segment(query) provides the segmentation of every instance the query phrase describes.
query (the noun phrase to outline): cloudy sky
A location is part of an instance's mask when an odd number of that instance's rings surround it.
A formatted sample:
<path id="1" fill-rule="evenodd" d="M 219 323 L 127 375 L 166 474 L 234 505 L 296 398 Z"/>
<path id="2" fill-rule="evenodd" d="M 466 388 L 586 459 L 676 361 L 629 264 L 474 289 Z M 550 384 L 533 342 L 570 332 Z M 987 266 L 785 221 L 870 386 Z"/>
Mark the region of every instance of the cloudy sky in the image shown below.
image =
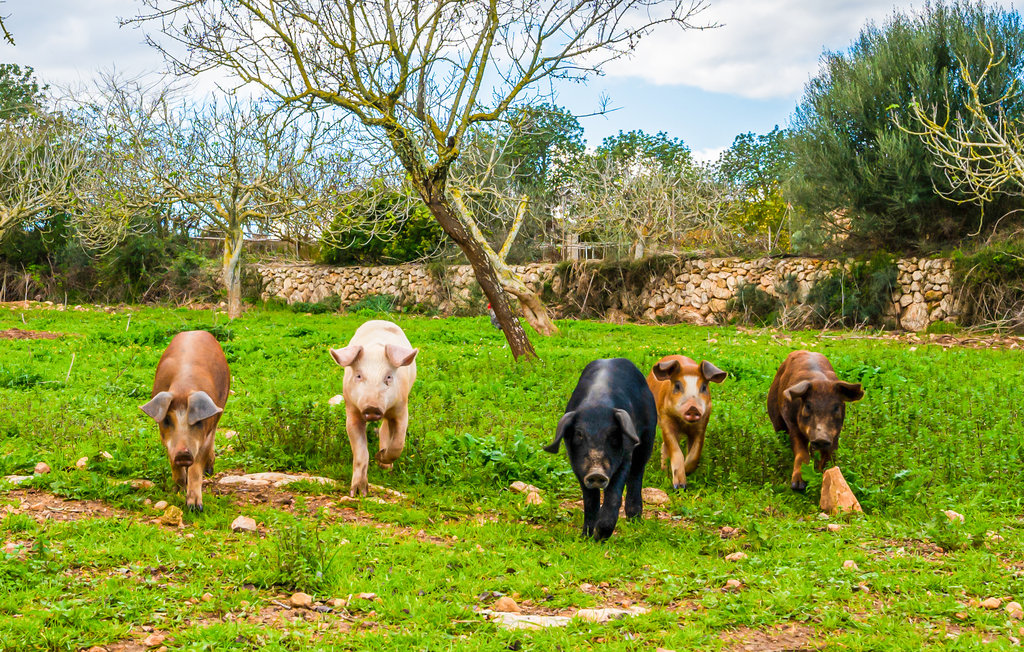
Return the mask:
<path id="1" fill-rule="evenodd" d="M 603 137 L 624 130 L 664 131 L 685 141 L 700 157 L 709 158 L 728 146 L 739 132 L 768 132 L 776 125 L 786 126 L 805 84 L 817 71 L 819 59 L 824 50 L 844 50 L 868 20 L 882 21 L 896 9 L 920 8 L 924 1 L 882 0 L 710 0 L 710 6 L 700 17 L 701 22 L 721 24 L 717 29 L 684 32 L 668 28 L 653 34 L 640 44 L 633 58 L 612 63 L 603 75 L 583 85 L 558 86 L 558 101 L 578 114 L 592 113 L 601 106 L 601 96 L 606 96 L 615 110 L 606 115 L 583 119 L 589 144 L 598 145 Z M 72 85 L 89 80 L 97 71 L 113 69 L 130 74 L 162 68 L 162 59 L 144 44 L 140 30 L 119 27 L 117 18 L 131 16 L 138 10 L 136 0 L 8 0 L 0 5 L 0 11 L 16 40 L 16 46 L 0 45 L 0 60 L 33 66 L 41 80 L 56 85 Z"/>

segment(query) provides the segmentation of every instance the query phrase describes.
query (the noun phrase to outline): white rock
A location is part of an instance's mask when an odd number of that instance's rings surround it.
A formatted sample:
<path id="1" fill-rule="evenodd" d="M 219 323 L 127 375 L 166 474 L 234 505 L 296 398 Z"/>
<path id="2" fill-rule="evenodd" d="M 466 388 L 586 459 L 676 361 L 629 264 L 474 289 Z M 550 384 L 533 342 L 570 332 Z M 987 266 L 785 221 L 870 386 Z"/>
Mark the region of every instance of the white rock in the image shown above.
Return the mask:
<path id="1" fill-rule="evenodd" d="M 516 493 L 538 493 L 542 490 L 534 486 L 520 481 L 513 481 L 510 486 L 510 490 Z"/>
<path id="2" fill-rule="evenodd" d="M 168 506 L 168 501 L 160 500 L 153 505 L 154 509 L 161 511 L 165 510 Z"/>
<path id="3" fill-rule="evenodd" d="M 232 522 L 230 527 L 233 532 L 257 532 L 257 525 L 254 519 L 243 515 L 240 515 Z"/>
<path id="4" fill-rule="evenodd" d="M 328 405 L 332 406 L 336 406 L 343 403 L 344 399 L 343 395 L 339 394 L 332 397 L 328 400 Z"/>
<path id="5" fill-rule="evenodd" d="M 35 465 L 34 469 L 34 473 L 39 474 L 46 474 L 51 472 L 51 468 L 46 462 L 40 462 Z"/>
<path id="6" fill-rule="evenodd" d="M 749 556 L 743 552 L 738 551 L 729 554 L 725 556 L 725 560 L 735 562 L 746 560 Z"/>
<path id="7" fill-rule="evenodd" d="M 83 456 L 76 461 L 75 465 L 77 469 L 82 470 L 86 468 L 88 464 L 88 457 Z"/>
<path id="8" fill-rule="evenodd" d="M 964 523 L 965 519 L 963 515 L 952 510 L 943 510 L 943 514 L 952 522 Z"/>
<path id="9" fill-rule="evenodd" d="M 664 490 L 657 488 L 647 487 L 642 489 L 642 499 L 644 503 L 655 505 L 664 505 L 670 503 L 670 497 Z"/>

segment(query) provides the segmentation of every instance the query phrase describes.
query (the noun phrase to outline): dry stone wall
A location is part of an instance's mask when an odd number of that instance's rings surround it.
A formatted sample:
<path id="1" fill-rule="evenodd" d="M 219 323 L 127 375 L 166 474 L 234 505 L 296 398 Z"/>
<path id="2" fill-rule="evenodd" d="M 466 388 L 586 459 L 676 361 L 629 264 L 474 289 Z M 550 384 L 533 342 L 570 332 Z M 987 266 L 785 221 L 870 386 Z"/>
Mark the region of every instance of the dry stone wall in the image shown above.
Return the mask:
<path id="1" fill-rule="evenodd" d="M 785 298 L 798 304 L 803 303 L 814 284 L 848 261 L 805 258 L 763 259 L 714 258 L 677 261 L 664 274 L 652 275 L 632 304 L 641 306 L 631 314 L 611 309 L 609 317 L 689 322 L 699 324 L 717 323 L 728 317 L 729 301 L 743 284 L 751 284 L 776 297 L 787 279 L 795 281 L 796 291 Z M 350 305 L 369 295 L 382 294 L 395 296 L 405 303 L 429 303 L 447 312 L 474 299 L 472 270 L 468 265 L 450 267 L 442 274 L 433 274 L 426 265 L 411 264 L 387 267 L 333 267 L 304 264 L 263 263 L 255 265 L 264 283 L 263 298 L 277 297 L 289 302 L 317 302 L 333 295 L 339 296 L 343 305 Z M 949 259 L 907 258 L 898 261 L 897 290 L 893 293 L 890 315 L 903 329 L 921 331 L 934 321 L 955 321 L 958 313 L 951 283 L 952 265 Z M 580 292 L 580 288 L 562 282 L 554 263 L 536 263 L 513 268 L 538 292 L 547 283 L 557 296 Z"/>

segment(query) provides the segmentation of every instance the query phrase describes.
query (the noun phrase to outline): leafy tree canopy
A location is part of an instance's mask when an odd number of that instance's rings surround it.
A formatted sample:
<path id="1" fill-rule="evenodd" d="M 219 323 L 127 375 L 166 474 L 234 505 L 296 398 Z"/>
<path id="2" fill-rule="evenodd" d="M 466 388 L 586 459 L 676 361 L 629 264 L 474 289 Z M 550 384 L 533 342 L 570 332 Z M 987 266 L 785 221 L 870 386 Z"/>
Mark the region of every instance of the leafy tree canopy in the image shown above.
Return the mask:
<path id="1" fill-rule="evenodd" d="M 895 110 L 900 121 L 907 122 L 907 107 L 912 100 L 953 112 L 963 105 L 964 86 L 961 81 L 958 56 L 970 67 L 983 68 L 989 59 L 981 35 L 988 35 L 1007 59 L 999 74 L 1019 79 L 1024 71 L 1024 26 L 1017 12 L 978 2 L 931 3 L 918 13 L 895 13 L 884 25 L 868 24 L 847 52 L 828 52 L 823 58 L 821 72 L 808 84 L 793 123 L 795 163 L 793 199 L 805 211 L 809 227 L 851 233 L 856 241 L 905 249 L 930 248 L 961 237 L 977 228 L 979 209 L 975 206 L 954 204 L 940 197 L 935 189 L 950 190 L 941 170 L 932 164 L 931 158 L 920 140 L 899 130 L 889 112 Z M 990 110 L 1002 110 L 1011 118 L 1022 115 L 1024 97 Z M 996 100 L 1007 79 L 992 78 L 989 99 Z"/>

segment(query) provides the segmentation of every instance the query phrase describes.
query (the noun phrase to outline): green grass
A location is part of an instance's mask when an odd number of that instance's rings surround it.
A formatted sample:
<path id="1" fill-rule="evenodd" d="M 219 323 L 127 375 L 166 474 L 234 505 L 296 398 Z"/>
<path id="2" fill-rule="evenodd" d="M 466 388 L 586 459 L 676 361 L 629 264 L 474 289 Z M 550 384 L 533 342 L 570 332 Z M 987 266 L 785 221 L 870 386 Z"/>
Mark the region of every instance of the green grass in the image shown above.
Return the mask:
<path id="1" fill-rule="evenodd" d="M 724 638 L 796 625 L 814 635 L 802 645 L 855 650 L 1009 648 L 1023 623 L 971 603 L 991 596 L 1024 600 L 1021 491 L 1024 429 L 1018 414 L 1024 354 L 1008 350 L 971 350 L 794 332 L 562 322 L 560 336 L 535 340 L 542 362 L 513 365 L 501 336 L 484 318 L 436 319 L 394 316 L 420 351 L 407 449 L 391 473 L 371 465 L 370 482 L 402 491 L 405 498 L 339 503 L 343 491 L 300 485 L 291 506 L 204 492 L 206 512 L 186 517 L 182 530 L 154 524 L 146 499 L 183 506 L 183 496 L 173 492 L 154 423 L 136 408 L 148 398 L 156 362 L 173 332 L 190 328 L 212 329 L 221 341 L 233 372 L 233 391 L 219 429 L 238 432 L 230 441 L 218 435 L 218 470 L 306 471 L 348 482 L 351 461 L 342 410 L 326 404 L 341 388 L 341 373 L 326 349 L 344 343 L 365 317 L 256 310 L 231 323 L 208 312 L 146 308 L 104 313 L 0 309 L 0 326 L 67 333 L 57 340 L 0 340 L 0 474 L 27 474 L 41 460 L 54 471 L 31 482 L 31 495 L 101 501 L 119 516 L 41 520 L 42 513 L 20 507 L 21 490 L 0 488 L 0 539 L 27 545 L 23 553 L 0 554 L 0 649 L 78 649 L 146 638 L 146 626 L 168 635 L 171 648 L 328 649 L 717 649 L 731 646 Z M 581 509 L 559 503 L 580 498 L 566 458 L 542 453 L 583 366 L 596 357 L 626 356 L 645 370 L 664 354 L 679 352 L 710 360 L 731 374 L 713 393 L 714 405 L 704 458 L 686 494 L 674 494 L 663 518 L 621 524 L 604 545 L 580 540 Z M 841 378 L 864 383 L 866 399 L 850 406 L 837 460 L 868 513 L 834 520 L 844 527 L 832 533 L 818 517 L 815 473 L 806 497 L 788 490 L 790 458 L 786 436 L 773 432 L 763 405 L 773 373 L 788 351 L 807 347 L 828 354 Z M 629 601 L 651 607 L 647 615 L 602 625 L 580 623 L 534 632 L 505 632 L 472 611 L 492 604 L 496 592 L 513 596 L 529 611 L 557 611 Z M 379 597 L 313 620 L 255 616 L 295 589 L 323 600 L 369 591 Z M 530 507 L 506 488 L 515 479 L 542 487 L 546 503 Z M 233 534 L 228 525 L 241 512 L 259 521 L 260 535 Z M 653 459 L 644 485 L 668 488 L 668 478 Z M 135 492 L 122 480 L 150 478 L 157 487 Z M 964 524 L 950 524 L 939 510 L 951 508 L 967 516 Z M 741 537 L 722 538 L 722 526 L 741 528 Z M 80 456 L 91 458 L 88 471 L 73 470 Z M 744 583 L 739 591 L 722 591 L 729 578 Z M 743 562 L 724 560 L 734 550 L 749 555 Z"/>

